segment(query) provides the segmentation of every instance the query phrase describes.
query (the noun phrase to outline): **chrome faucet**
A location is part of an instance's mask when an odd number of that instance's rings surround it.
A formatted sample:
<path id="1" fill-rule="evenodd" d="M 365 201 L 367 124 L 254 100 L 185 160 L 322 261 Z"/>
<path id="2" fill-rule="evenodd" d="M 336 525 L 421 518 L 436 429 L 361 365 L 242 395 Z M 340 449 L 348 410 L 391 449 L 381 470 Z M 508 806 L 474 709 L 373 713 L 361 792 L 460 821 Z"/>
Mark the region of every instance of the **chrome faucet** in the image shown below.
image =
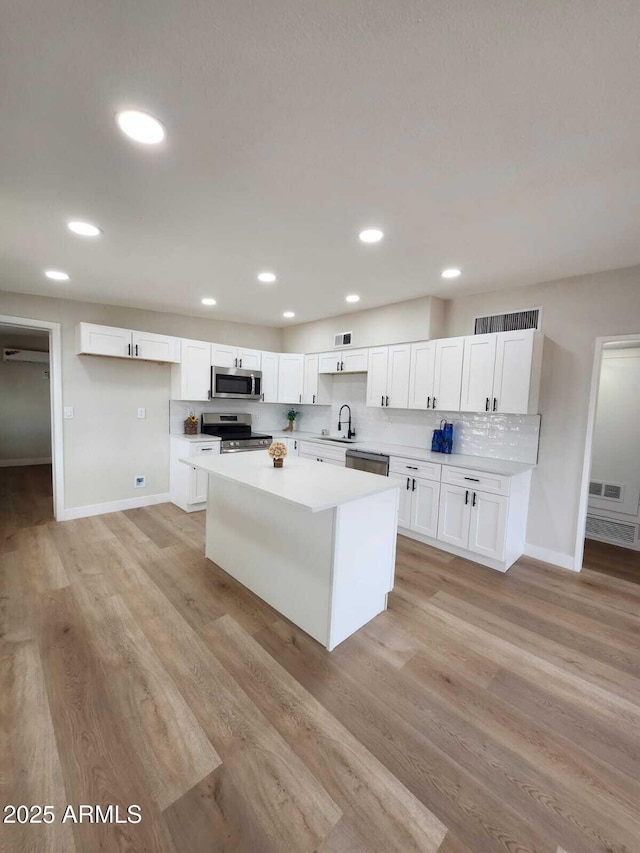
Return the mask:
<path id="1" fill-rule="evenodd" d="M 344 404 L 339 411 L 338 430 L 340 431 L 342 428 L 342 412 L 344 408 L 348 408 L 348 431 L 347 438 L 350 439 L 355 437 L 356 433 L 355 429 L 352 429 L 351 416 L 351 410 L 349 404 Z"/>

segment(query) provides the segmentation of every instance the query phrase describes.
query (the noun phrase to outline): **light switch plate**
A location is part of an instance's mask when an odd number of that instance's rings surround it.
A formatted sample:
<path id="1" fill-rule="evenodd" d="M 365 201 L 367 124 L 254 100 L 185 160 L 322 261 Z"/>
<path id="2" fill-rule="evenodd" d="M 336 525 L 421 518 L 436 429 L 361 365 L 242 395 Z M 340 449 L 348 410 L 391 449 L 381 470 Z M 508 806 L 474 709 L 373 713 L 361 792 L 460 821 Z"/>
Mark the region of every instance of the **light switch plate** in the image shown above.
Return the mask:
<path id="1" fill-rule="evenodd" d="M 64 407 L 64 418 L 67 419 L 73 419 L 74 417 L 74 408 L 70 406 L 71 407 Z"/>
<path id="2" fill-rule="evenodd" d="M 143 407 L 139 407 L 137 410 L 137 418 L 140 419 L 145 419 L 146 417 L 146 409 Z"/>

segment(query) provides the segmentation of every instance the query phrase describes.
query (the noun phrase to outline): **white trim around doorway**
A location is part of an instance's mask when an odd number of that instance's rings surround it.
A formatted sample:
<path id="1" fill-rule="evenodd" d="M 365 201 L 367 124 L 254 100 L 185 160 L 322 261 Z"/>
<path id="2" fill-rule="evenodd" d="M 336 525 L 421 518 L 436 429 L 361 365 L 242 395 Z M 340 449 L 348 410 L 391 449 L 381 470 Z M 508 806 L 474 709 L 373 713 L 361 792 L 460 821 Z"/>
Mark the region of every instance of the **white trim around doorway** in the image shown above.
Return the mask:
<path id="1" fill-rule="evenodd" d="M 49 331 L 51 422 L 52 454 L 53 500 L 53 512 L 55 520 L 64 520 L 65 516 L 64 481 L 64 465 L 63 420 L 61 324 L 52 322 L 0 314 L 0 324 L 22 327 L 26 329 L 43 329 Z"/>
<path id="2" fill-rule="evenodd" d="M 584 547 L 588 506 L 588 496 L 592 456 L 594 431 L 599 389 L 602 357 L 605 344 L 623 342 L 628 342 L 630 346 L 635 342 L 640 343 L 640 333 L 633 335 L 626 335 L 596 338 L 591 384 L 585 444 L 585 448 L 578 515 L 577 532 L 576 536 L 574 570 L 581 571 L 584 555 Z"/>

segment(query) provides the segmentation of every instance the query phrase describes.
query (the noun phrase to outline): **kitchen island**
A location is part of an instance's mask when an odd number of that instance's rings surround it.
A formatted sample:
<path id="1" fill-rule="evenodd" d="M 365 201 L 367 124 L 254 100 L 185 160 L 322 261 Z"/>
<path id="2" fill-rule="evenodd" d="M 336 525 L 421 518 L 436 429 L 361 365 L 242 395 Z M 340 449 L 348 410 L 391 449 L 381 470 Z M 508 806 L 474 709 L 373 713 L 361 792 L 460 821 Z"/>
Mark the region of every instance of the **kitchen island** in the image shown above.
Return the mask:
<path id="1" fill-rule="evenodd" d="M 251 452 L 180 460 L 209 474 L 205 556 L 330 650 L 386 609 L 387 594 L 393 588 L 399 494 L 398 481 L 359 471 L 326 466 L 306 459 L 288 457 L 280 470 L 275 468 L 267 452 Z"/>

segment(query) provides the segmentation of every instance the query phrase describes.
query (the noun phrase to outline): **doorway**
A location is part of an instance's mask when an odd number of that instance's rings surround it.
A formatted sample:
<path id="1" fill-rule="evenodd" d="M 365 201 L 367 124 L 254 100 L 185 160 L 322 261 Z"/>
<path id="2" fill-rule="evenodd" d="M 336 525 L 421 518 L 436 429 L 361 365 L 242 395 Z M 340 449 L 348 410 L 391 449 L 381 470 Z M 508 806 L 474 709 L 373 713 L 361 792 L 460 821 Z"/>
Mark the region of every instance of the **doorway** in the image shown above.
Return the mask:
<path id="1" fill-rule="evenodd" d="M 59 323 L 0 315 L 0 503 L 2 526 L 10 532 L 10 528 L 64 519 L 61 353 L 61 331 Z"/>
<path id="2" fill-rule="evenodd" d="M 640 335 L 603 340 L 597 348 L 588 435 L 588 478 L 585 487 L 584 537 L 582 566 L 640 584 L 640 429 Z"/>

